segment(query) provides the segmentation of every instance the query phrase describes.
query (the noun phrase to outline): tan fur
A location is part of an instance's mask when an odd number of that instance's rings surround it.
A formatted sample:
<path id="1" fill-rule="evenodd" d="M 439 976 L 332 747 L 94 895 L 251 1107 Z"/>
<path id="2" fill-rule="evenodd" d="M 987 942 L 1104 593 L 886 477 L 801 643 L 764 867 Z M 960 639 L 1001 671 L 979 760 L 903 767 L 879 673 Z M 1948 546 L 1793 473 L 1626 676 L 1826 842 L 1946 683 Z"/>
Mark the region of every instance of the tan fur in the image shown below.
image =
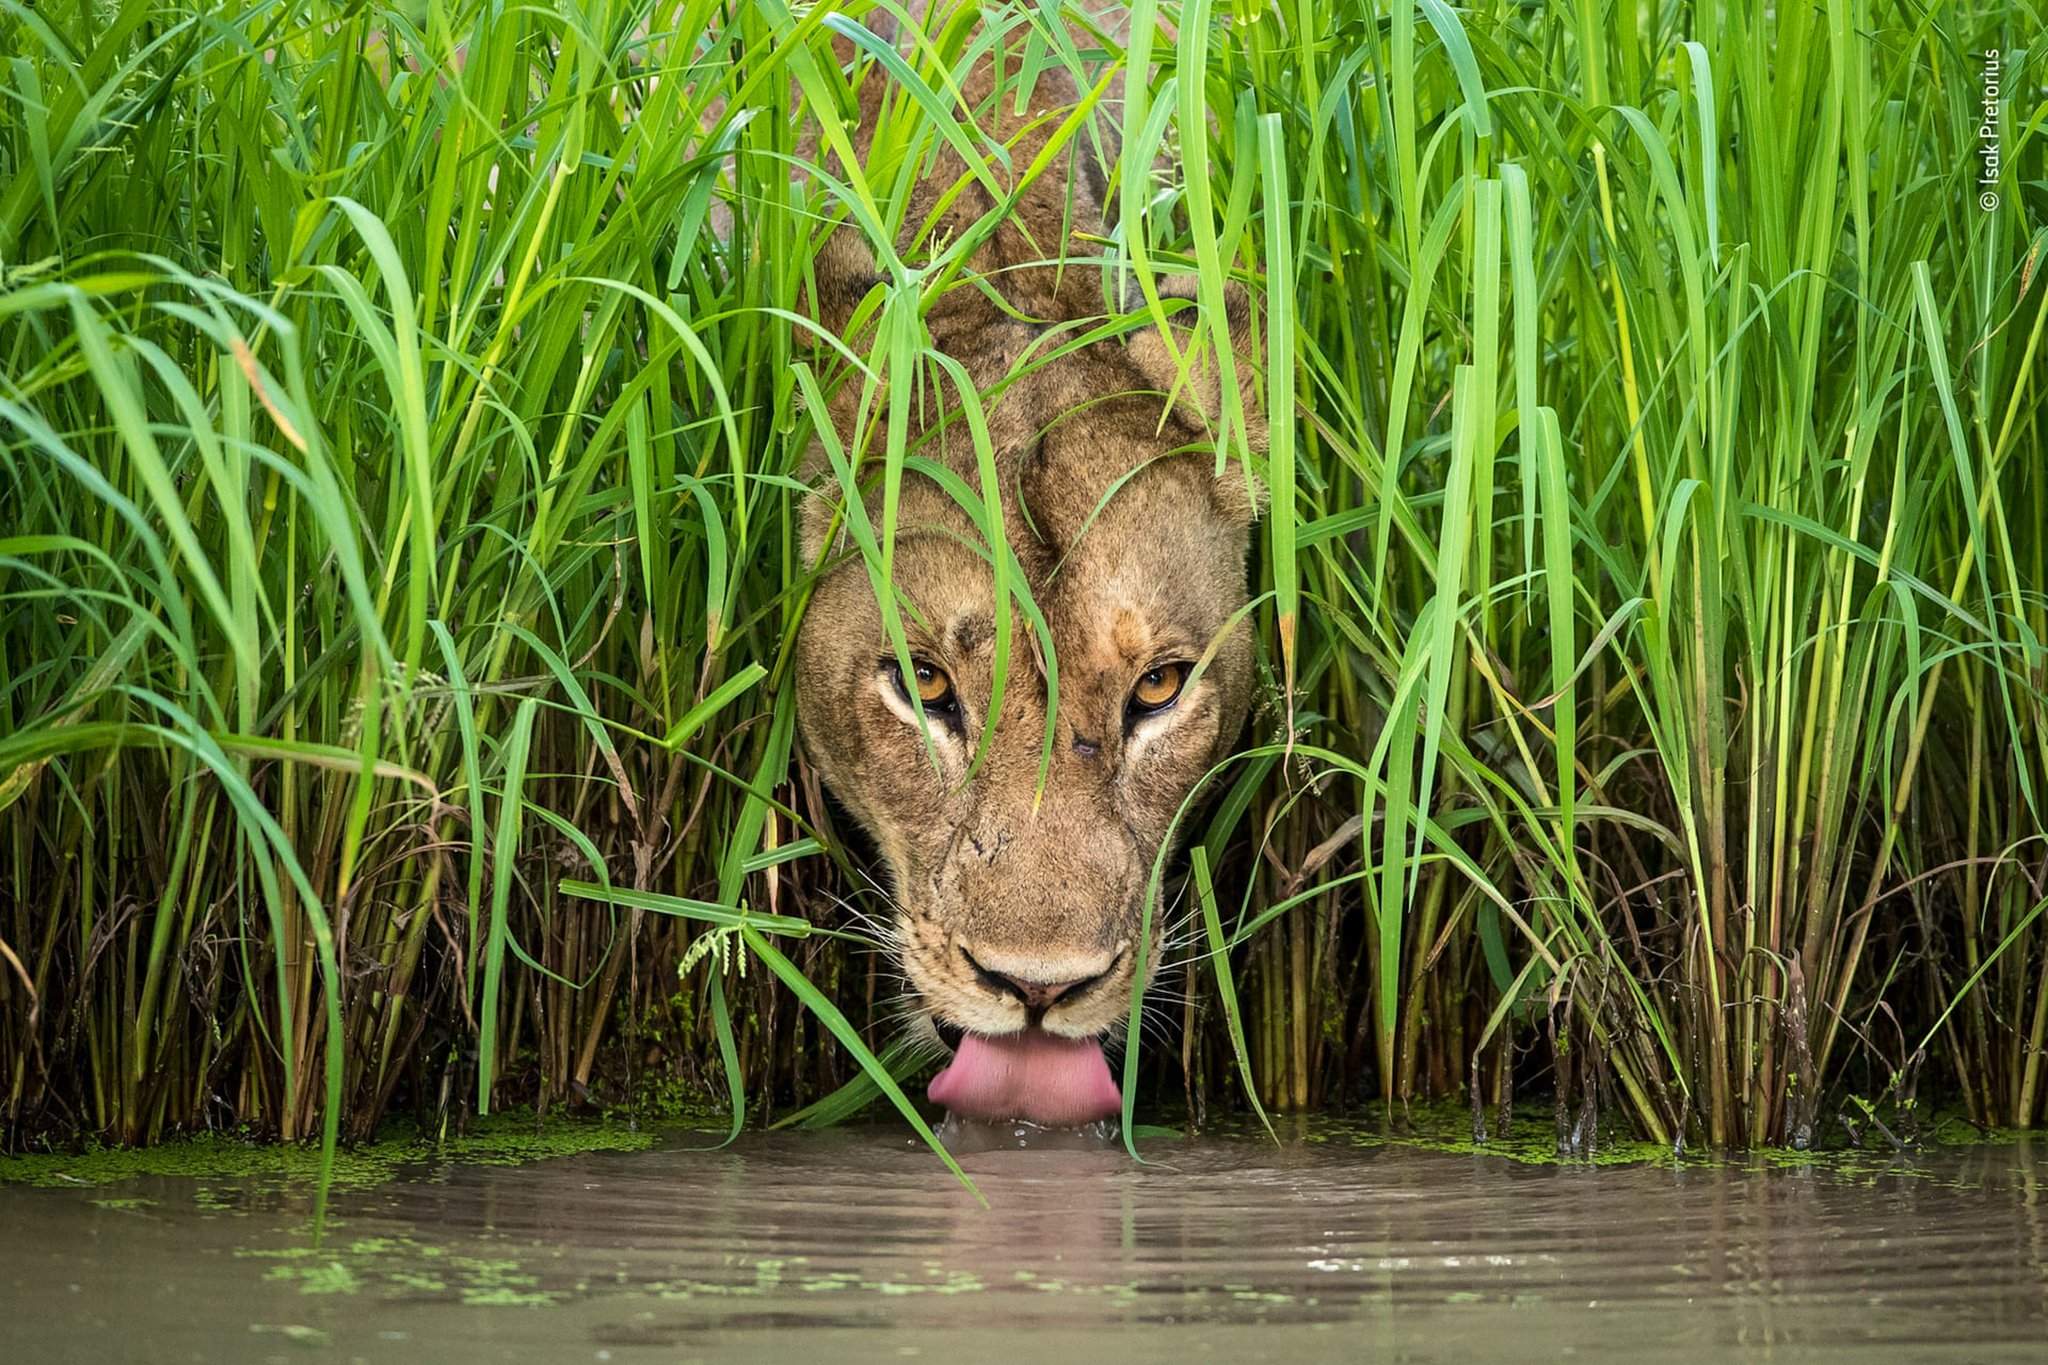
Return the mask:
<path id="1" fill-rule="evenodd" d="M 910 474 L 903 482 L 893 569 L 912 652 L 949 672 L 963 707 L 958 726 L 930 717 L 936 769 L 887 663 L 892 653 L 865 569 L 836 527 L 837 486 L 815 458 L 811 473 L 828 495 L 812 499 L 803 525 L 806 557 L 828 562 L 797 639 L 798 710 L 806 749 L 825 783 L 874 838 L 893 881 L 904 967 L 924 1013 L 964 1029 L 999 1035 L 1026 1025 L 1026 1007 L 969 963 L 1028 985 L 1101 978 L 1043 1010 L 1043 1027 L 1072 1037 L 1104 1033 L 1124 1018 L 1148 875 L 1183 798 L 1239 736 L 1252 688 L 1252 649 L 1245 626 L 1224 630 L 1244 600 L 1250 500 L 1237 465 L 1216 477 L 1211 429 L 1220 406 L 1213 372 L 1179 387 L 1171 347 L 1150 325 L 1011 378 L 1018 369 L 1102 316 L 1102 272 L 1092 261 L 1058 268 L 1034 263 L 1075 249 L 1062 229 L 1101 230 L 1100 168 L 1062 156 L 975 256 L 971 273 L 1009 302 L 1007 313 L 968 278 L 927 309 L 935 345 L 959 361 L 986 394 L 1009 538 L 1055 641 L 1059 692 L 1049 776 L 1036 800 L 1049 690 L 1026 616 L 1012 607 L 1013 654 L 1000 716 L 983 769 L 967 778 L 989 711 L 996 637 L 991 572 L 976 525 L 938 484 Z M 981 125 L 1007 141 L 1016 175 L 1030 165 L 1076 93 L 1062 76 L 1042 75 L 1023 119 L 986 70 L 965 91 Z M 937 211 L 939 241 L 965 230 L 991 206 L 986 190 L 971 182 L 941 211 L 965 169 L 948 154 L 922 179 L 899 246 L 911 260 L 918 228 Z M 976 458 L 953 393 L 928 380 L 909 432 L 912 448 L 980 487 Z M 841 229 L 816 261 L 821 319 L 842 328 L 874 283 L 871 257 L 851 229 Z M 1147 668 L 1199 660 L 1215 646 L 1206 670 L 1169 711 L 1127 724 L 1126 701 Z M 852 440 L 857 381 L 843 385 L 829 417 L 842 443 Z M 883 75 L 869 71 L 863 93 L 863 155 Z M 879 526 L 879 490 L 866 505 Z"/>

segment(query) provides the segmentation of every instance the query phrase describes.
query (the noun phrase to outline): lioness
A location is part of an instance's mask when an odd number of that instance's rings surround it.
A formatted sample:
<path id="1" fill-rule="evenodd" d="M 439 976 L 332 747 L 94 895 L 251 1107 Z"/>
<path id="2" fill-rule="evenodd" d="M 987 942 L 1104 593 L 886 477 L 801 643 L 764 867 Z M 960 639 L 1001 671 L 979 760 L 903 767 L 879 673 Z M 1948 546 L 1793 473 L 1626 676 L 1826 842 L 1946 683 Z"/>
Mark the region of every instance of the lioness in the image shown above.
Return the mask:
<path id="1" fill-rule="evenodd" d="M 964 1116 L 1077 1126 L 1118 1113 L 1122 1102 L 1101 1045 L 1126 1019 L 1149 873 L 1182 800 L 1238 738 L 1254 682 L 1250 632 L 1230 619 L 1245 600 L 1248 529 L 1256 511 L 1241 469 L 1214 466 L 1221 389 L 1211 365 L 1183 383 L 1169 342 L 1150 323 L 1037 368 L 999 390 L 987 407 L 1009 536 L 1055 645 L 1058 691 L 1050 774 L 1037 792 L 1048 705 L 1047 676 L 1022 613 L 1012 606 L 1012 666 L 984 766 L 968 777 L 989 714 L 996 631 L 991 567 L 974 522 L 935 481 L 905 474 L 893 570 L 914 665 L 902 674 L 864 567 L 838 531 L 836 485 L 814 449 L 812 472 L 829 495 L 808 499 L 802 550 L 811 564 L 830 560 L 796 640 L 799 722 L 806 749 L 824 782 L 874 839 L 892 882 L 896 939 L 918 1026 L 955 1045 L 951 1061 L 930 1085 L 930 1099 Z M 1101 262 L 1044 263 L 1065 253 L 1070 232 L 1100 228 L 1105 177 L 1089 151 L 1063 152 L 972 259 L 970 274 L 928 307 L 933 343 L 959 362 L 983 393 L 1103 315 Z M 1014 186 L 1041 153 L 1076 91 L 1062 72 L 1040 73 L 1025 113 L 994 70 L 1011 53 L 985 62 L 963 92 L 979 123 L 1008 145 Z M 951 152 L 940 155 L 916 192 L 899 248 L 908 256 L 918 227 L 937 211 L 936 241 L 955 239 L 996 203 Z M 830 238 L 816 265 L 819 321 L 838 331 L 877 281 L 872 256 L 849 227 Z M 975 453 L 957 419 L 919 451 L 980 488 Z M 959 400 L 928 380 L 909 433 L 913 448 Z M 867 156 L 884 76 L 868 72 L 855 146 Z M 853 383 L 829 414 L 840 441 L 852 440 Z M 920 703 L 938 760 L 936 769 L 919 731 Z M 880 526 L 880 488 L 869 491 L 869 516 Z"/>

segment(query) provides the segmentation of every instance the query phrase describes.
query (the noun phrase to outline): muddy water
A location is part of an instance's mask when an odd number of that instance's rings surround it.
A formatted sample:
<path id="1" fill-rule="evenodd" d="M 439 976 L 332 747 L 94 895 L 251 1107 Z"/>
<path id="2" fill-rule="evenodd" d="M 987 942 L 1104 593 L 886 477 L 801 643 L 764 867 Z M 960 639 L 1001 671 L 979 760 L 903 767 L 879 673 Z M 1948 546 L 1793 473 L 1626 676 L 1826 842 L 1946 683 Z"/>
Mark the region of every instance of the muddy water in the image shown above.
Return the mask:
<path id="1" fill-rule="evenodd" d="M 13 1362 L 282 1360 L 786 1362 L 881 1361 L 1486 1361 L 1499 1360 L 2040 1361 L 2048 1358 L 2048 1148 L 1947 1149 L 1896 1161 L 1547 1167 L 1321 1135 L 1316 1142 L 1149 1141 L 1145 1167 L 1114 1151 L 989 1151 L 964 1159 L 991 1206 L 984 1211 L 895 1129 L 752 1138 L 731 1151 L 594 1152 L 516 1168 L 422 1167 L 391 1183 L 339 1193 L 326 1245 L 308 1249 L 304 1192 L 272 1182 L 155 1177 L 90 1188 L 0 1188 L 0 1357 Z"/>

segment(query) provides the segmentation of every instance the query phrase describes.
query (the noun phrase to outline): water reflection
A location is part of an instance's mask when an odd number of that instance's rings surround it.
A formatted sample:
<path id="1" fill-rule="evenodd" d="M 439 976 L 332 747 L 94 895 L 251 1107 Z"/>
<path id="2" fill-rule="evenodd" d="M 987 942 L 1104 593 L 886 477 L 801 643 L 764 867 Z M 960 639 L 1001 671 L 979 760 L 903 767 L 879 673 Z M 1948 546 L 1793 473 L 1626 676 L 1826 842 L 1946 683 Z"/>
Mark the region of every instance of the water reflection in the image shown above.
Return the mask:
<path id="1" fill-rule="evenodd" d="M 0 1299 L 37 1306 L 8 1329 L 22 1359 L 388 1358 L 817 1361 L 1016 1354 L 1137 1360 L 1510 1359 L 2028 1360 L 2048 1341 L 2048 1237 L 2039 1152 L 2028 1146 L 1952 1150 L 1894 1161 L 1553 1168 L 1346 1141 L 1149 1143 L 1141 1166 L 1115 1146 L 968 1153 L 959 1158 L 988 1202 L 985 1209 L 897 1130 L 756 1138 L 728 1151 L 591 1155 L 516 1169 L 455 1169 L 339 1198 L 337 1233 L 317 1257 L 295 1235 L 306 1210 L 298 1192 L 164 1180 L 119 1191 L 155 1203 L 100 1206 L 105 1192 L 0 1189 Z"/>

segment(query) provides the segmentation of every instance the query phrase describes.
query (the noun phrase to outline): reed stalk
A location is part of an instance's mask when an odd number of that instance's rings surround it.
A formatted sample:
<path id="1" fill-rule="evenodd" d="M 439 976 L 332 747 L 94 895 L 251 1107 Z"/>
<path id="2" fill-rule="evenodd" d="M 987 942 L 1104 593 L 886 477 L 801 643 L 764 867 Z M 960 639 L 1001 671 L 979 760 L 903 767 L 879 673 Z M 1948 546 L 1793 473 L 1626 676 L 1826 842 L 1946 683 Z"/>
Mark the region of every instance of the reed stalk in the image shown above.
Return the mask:
<path id="1" fill-rule="evenodd" d="M 1978 1124 L 2041 1124 L 2048 1003 L 2048 495 L 2040 15 L 2019 1 L 1696 5 L 1344 3 L 935 6 L 899 66 L 876 62 L 894 6 L 604 0 L 573 7 L 53 0 L 0 15 L 0 433 L 0 1147 L 244 1125 L 285 1139 L 363 1137 L 397 1109 L 439 1128 L 489 1106 L 670 1100 L 748 1115 L 914 1079 L 861 918 L 888 914 L 868 857 L 795 745 L 789 649 L 813 580 L 792 536 L 814 411 L 850 368 L 805 323 L 810 255 L 836 220 L 869 233 L 889 283 L 871 374 L 940 376 L 922 311 L 961 278 L 971 240 L 893 250 L 912 178 L 939 139 L 999 166 L 985 111 L 957 105 L 974 22 L 999 25 L 1106 96 L 1061 133 L 1116 149 L 1110 230 L 1063 248 L 1119 279 L 1192 272 L 1210 313 L 1233 281 L 1267 300 L 1249 389 L 1272 419 L 1250 615 L 1267 690 L 1248 735 L 1182 820 L 1202 859 L 1161 865 L 1161 901 L 1190 912 L 1131 1045 L 1142 1098 L 1297 1109 L 1367 1093 L 1406 1103 L 1606 1083 L 1622 1122 L 1661 1141 L 1807 1144 L 1855 1097 L 1881 1104 L 1943 1075 Z M 860 80 L 898 87 L 867 167 L 820 169 Z M 883 403 L 868 477 L 899 479 L 912 451 Z M 1985 51 L 1996 49 L 2001 103 L 1987 130 Z"/>

